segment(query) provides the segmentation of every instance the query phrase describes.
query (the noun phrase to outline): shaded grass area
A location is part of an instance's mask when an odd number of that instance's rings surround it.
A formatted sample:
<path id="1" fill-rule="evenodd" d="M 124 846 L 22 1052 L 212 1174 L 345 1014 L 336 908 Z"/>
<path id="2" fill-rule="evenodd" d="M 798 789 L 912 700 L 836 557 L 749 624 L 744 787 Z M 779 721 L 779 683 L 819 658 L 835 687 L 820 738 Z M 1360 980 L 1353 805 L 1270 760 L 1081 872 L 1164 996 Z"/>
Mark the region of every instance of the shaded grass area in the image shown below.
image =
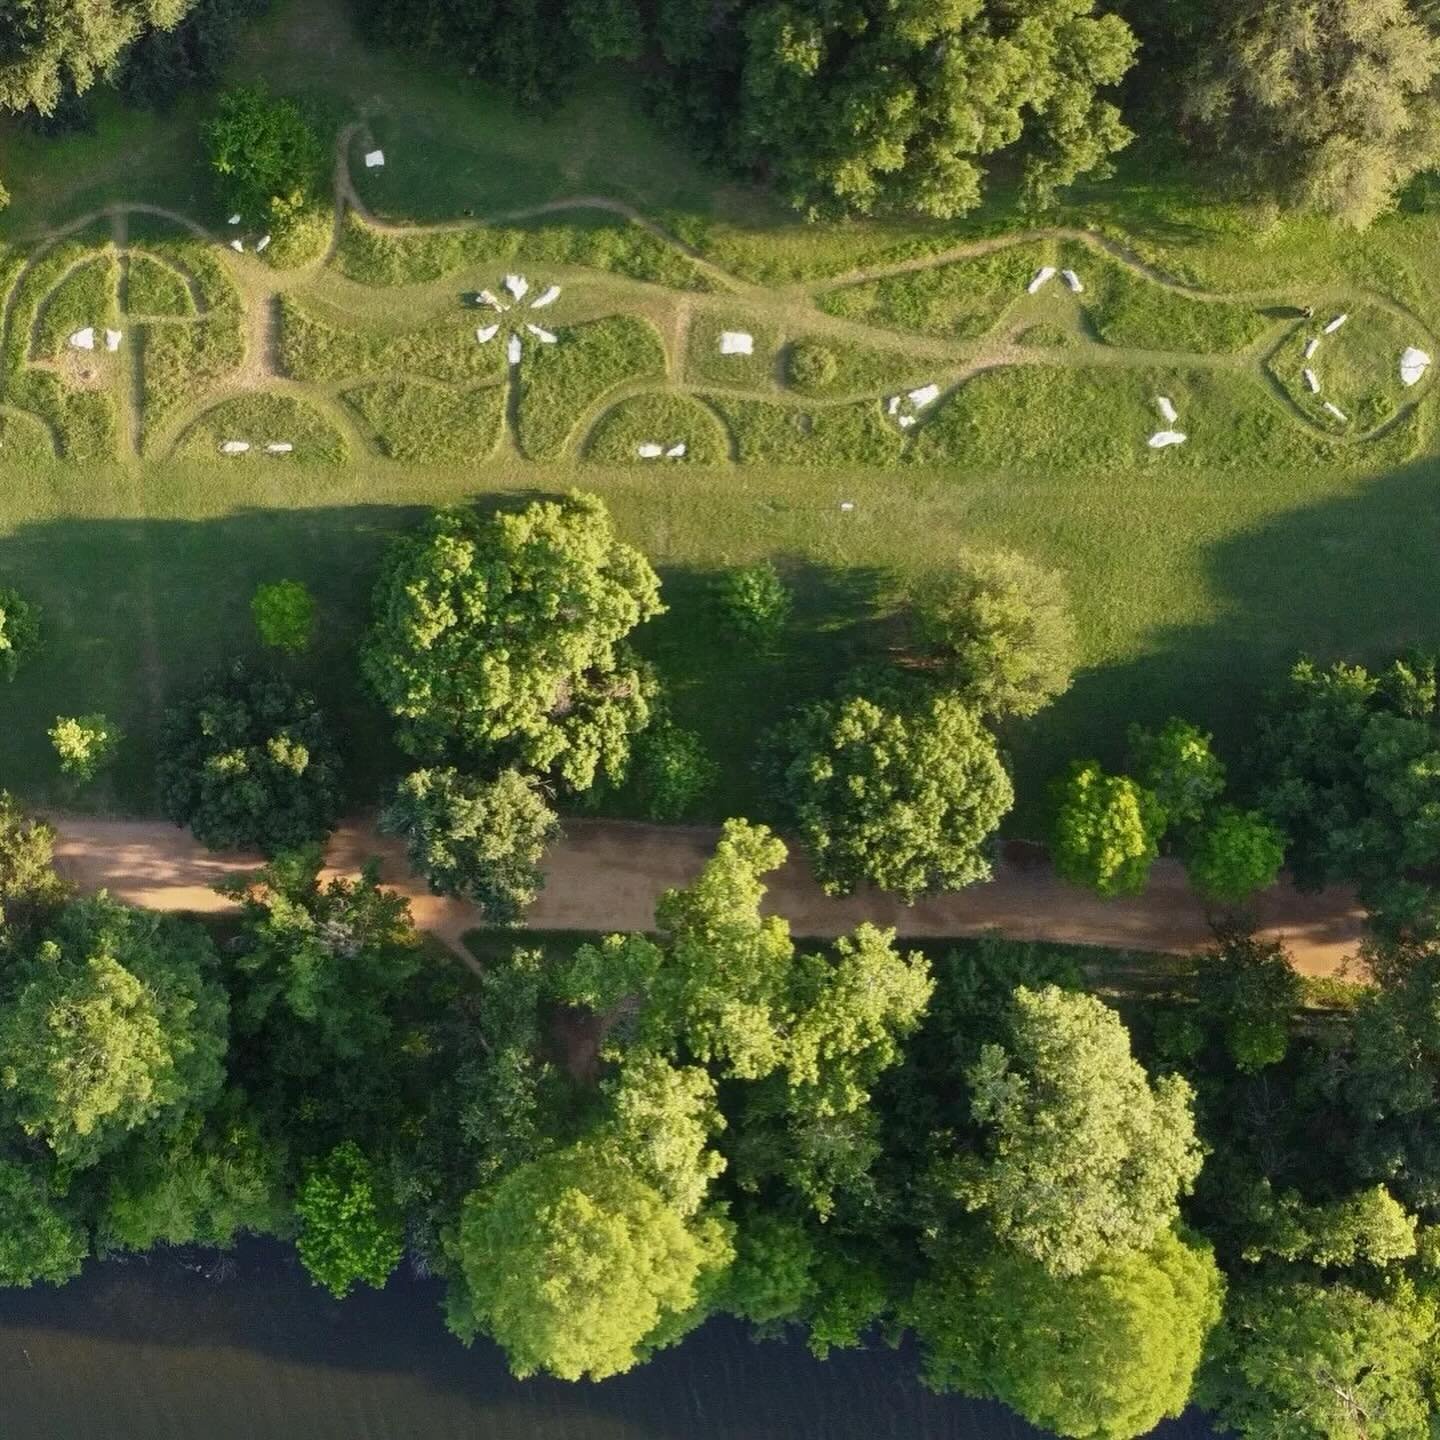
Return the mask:
<path id="1" fill-rule="evenodd" d="M 316 461 L 338 465 L 348 458 L 349 446 L 334 424 L 315 407 L 290 395 L 256 392 L 228 399 L 204 412 L 187 427 L 178 444 L 176 453 L 191 459 L 214 459 L 223 464 L 249 463 L 292 464 Z M 249 441 L 252 450 L 238 456 L 220 456 L 220 447 L 225 440 Z M 291 443 L 293 451 L 275 455 L 264 448 L 271 443 Z"/>
<path id="2" fill-rule="evenodd" d="M 586 444 L 586 458 L 602 464 L 639 464 L 661 468 L 676 464 L 721 464 L 729 458 L 728 436 L 713 411 L 696 398 L 673 392 L 658 392 L 625 398 L 600 417 Z M 659 444 L 666 450 L 683 442 L 687 452 L 680 458 L 645 459 L 637 453 L 642 444 Z"/>
<path id="3" fill-rule="evenodd" d="M 788 405 L 716 395 L 711 401 L 730 427 L 739 461 L 748 465 L 788 465 L 812 467 L 881 466 L 898 463 L 903 447 L 902 435 L 885 416 L 880 401 L 872 400 L 807 409 L 802 405 Z M 842 475 L 835 480 L 843 485 Z"/>
<path id="4" fill-rule="evenodd" d="M 517 414 L 520 444 L 531 459 L 553 459 L 559 456 L 578 423 L 606 393 L 624 382 L 663 378 L 666 355 L 654 327 L 635 316 L 621 315 L 563 329 L 556 345 L 538 344 L 528 335 L 519 371 Z"/>
<path id="5" fill-rule="evenodd" d="M 374 433 L 384 455 L 405 462 L 478 462 L 490 456 L 496 447 L 504 415 L 505 393 L 503 387 L 493 386 L 459 392 L 420 381 L 399 380 L 346 390 L 343 397 Z"/>
<path id="6" fill-rule="evenodd" d="M 140 316 L 183 317 L 195 315 L 195 305 L 188 284 L 177 271 L 156 257 L 132 251 L 126 258 L 124 307 L 129 314 Z"/>
<path id="7" fill-rule="evenodd" d="M 482 312 L 471 310 L 428 321 L 419 327 L 388 332 L 373 328 L 364 330 L 346 327 L 333 322 L 286 295 L 278 299 L 280 324 L 279 359 L 286 374 L 295 379 L 326 382 L 396 373 L 414 375 L 453 384 L 499 378 L 505 367 L 503 338 L 498 337 L 484 345 L 477 343 L 474 332 L 476 317 L 484 318 Z"/>
<path id="8" fill-rule="evenodd" d="M 781 361 L 780 336 L 777 326 L 737 306 L 733 311 L 695 315 L 689 324 L 685 369 L 686 379 L 746 390 L 770 390 L 776 388 Z M 721 354 L 721 335 L 726 331 L 751 334 L 753 343 L 751 354 Z"/>

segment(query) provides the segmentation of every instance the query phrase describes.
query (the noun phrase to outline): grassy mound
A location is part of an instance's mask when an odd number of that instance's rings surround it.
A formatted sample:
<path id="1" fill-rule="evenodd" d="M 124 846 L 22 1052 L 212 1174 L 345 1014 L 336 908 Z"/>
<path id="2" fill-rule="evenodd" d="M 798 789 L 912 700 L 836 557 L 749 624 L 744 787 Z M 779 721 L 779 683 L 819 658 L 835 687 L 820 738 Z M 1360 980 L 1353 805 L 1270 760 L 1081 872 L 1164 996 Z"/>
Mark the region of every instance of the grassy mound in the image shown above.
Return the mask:
<path id="1" fill-rule="evenodd" d="M 204 412 L 186 429 L 177 446 L 177 454 L 189 458 L 342 463 L 348 456 L 348 444 L 332 422 L 315 408 L 291 396 L 265 392 L 256 392 L 227 399 Z M 220 457 L 220 444 L 231 439 L 248 441 L 253 448 L 240 457 Z M 289 442 L 295 448 L 287 454 L 273 454 L 264 449 L 269 442 Z"/>
<path id="2" fill-rule="evenodd" d="M 799 406 L 718 396 L 712 402 L 730 426 L 740 463 L 823 467 L 850 465 L 884 466 L 898 463 L 903 446 L 902 434 L 885 416 L 879 400 L 805 409 Z"/>
<path id="3" fill-rule="evenodd" d="M 13 412 L 0 411 L 0 461 L 8 465 L 25 464 L 54 458 L 55 451 L 45 426 L 34 416 Z"/>
<path id="4" fill-rule="evenodd" d="M 32 354 L 35 359 L 55 360 L 66 352 L 67 336 L 84 327 L 102 327 L 115 320 L 117 266 L 113 254 L 106 252 L 83 261 L 64 275 L 41 303 L 35 325 Z"/>
<path id="5" fill-rule="evenodd" d="M 125 310 L 132 316 L 187 317 L 196 314 L 193 298 L 186 280 L 174 269 L 154 256 L 133 252 L 128 255 L 125 288 Z"/>
<path id="6" fill-rule="evenodd" d="M 531 459 L 557 459 L 576 426 L 608 391 L 625 382 L 662 378 L 665 371 L 665 352 L 653 327 L 634 316 L 622 315 L 559 330 L 559 344 L 539 345 L 527 334 L 524 357 L 519 370 L 518 422 L 521 447 Z"/>
<path id="7" fill-rule="evenodd" d="M 780 363 L 780 337 L 777 328 L 738 309 L 731 313 L 696 315 L 690 323 L 685 364 L 687 378 L 693 381 L 745 390 L 772 390 L 776 389 Z M 720 351 L 720 336 L 725 331 L 747 332 L 753 336 L 753 354 L 722 355 Z"/>
<path id="8" fill-rule="evenodd" d="M 408 462 L 472 462 L 486 459 L 495 448 L 504 414 L 505 392 L 503 387 L 493 386 L 460 393 L 420 381 L 389 381 L 350 390 L 343 396 L 375 434 L 383 452 L 392 459 Z"/>
<path id="9" fill-rule="evenodd" d="M 786 345 L 782 362 L 787 387 L 800 394 L 824 398 L 867 393 L 891 392 L 929 381 L 938 363 L 897 351 L 880 349 L 843 339 L 812 337 L 802 337 Z"/>
<path id="10" fill-rule="evenodd" d="M 719 420 L 703 403 L 685 394 L 657 392 L 627 398 L 608 411 L 594 428 L 586 447 L 586 458 L 599 463 L 614 464 L 672 465 L 676 460 L 643 460 L 637 453 L 640 444 L 657 443 L 667 448 L 683 441 L 687 451 L 678 463 L 701 464 L 723 464 L 729 457 L 728 439 Z"/>

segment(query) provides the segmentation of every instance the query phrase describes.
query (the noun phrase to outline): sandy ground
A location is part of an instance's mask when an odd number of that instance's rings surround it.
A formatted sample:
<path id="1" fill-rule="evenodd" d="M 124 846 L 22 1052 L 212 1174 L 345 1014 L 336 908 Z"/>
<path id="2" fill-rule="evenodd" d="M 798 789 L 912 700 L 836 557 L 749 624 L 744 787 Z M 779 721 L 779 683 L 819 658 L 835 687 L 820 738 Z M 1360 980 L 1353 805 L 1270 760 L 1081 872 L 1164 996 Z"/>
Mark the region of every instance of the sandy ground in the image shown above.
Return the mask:
<path id="1" fill-rule="evenodd" d="M 907 906 L 874 892 L 834 900 L 822 894 L 802 859 L 795 858 L 771 878 L 767 906 L 788 918 L 797 934 L 832 937 L 867 919 L 914 937 L 968 936 L 992 929 L 1011 937 L 1176 953 L 1200 950 L 1211 940 L 1205 912 L 1175 861 L 1159 861 L 1146 892 L 1132 899 L 1105 901 L 1061 882 L 1046 867 L 1002 863 L 993 882 Z M 667 887 L 688 882 L 709 856 L 716 829 L 575 820 L 547 858 L 547 885 L 527 918 L 539 929 L 638 930 L 651 925 L 656 898 Z M 167 911 L 217 912 L 229 906 L 211 887 L 223 874 L 259 865 L 258 856 L 211 854 L 186 832 L 166 823 L 52 814 L 59 836 L 56 859 L 60 871 L 84 889 L 104 888 L 125 901 Z M 1283 940 L 1303 974 L 1333 975 L 1356 950 L 1362 933 L 1362 914 L 1351 893 L 1337 889 L 1306 896 L 1284 881 L 1262 896 L 1257 907 L 1261 933 Z M 409 896 L 417 924 L 460 950 L 460 937 L 478 922 L 477 912 L 466 904 L 433 896 L 406 866 L 401 845 L 376 834 L 368 818 L 344 823 L 331 840 L 326 862 L 335 873 L 353 874 L 370 856 L 380 856 L 384 880 Z"/>

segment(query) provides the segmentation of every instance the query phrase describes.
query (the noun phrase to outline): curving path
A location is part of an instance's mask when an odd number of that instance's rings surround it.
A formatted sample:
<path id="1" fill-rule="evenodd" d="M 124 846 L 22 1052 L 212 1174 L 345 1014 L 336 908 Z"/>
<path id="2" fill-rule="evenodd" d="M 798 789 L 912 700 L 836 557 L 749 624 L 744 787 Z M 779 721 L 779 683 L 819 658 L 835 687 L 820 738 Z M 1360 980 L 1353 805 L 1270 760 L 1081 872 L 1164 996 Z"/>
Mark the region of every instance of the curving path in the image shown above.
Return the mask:
<path id="1" fill-rule="evenodd" d="M 1047 866 L 1001 865 L 993 882 L 907 906 L 874 892 L 834 900 L 821 893 L 802 858 L 795 857 L 769 879 L 768 907 L 786 917 L 798 935 L 830 937 L 870 920 L 916 938 L 974 935 L 992 929 L 1010 937 L 1182 954 L 1201 950 L 1212 940 L 1204 909 L 1174 861 L 1160 861 L 1143 896 L 1107 902 L 1059 881 Z M 651 926 L 656 899 L 667 887 L 690 882 L 713 849 L 718 829 L 575 819 L 547 857 L 547 885 L 526 919 L 536 929 L 641 930 Z M 160 910 L 214 913 L 230 907 L 211 887 L 223 875 L 259 865 L 258 856 L 212 854 L 188 833 L 164 822 L 51 814 L 59 835 L 55 854 L 60 871 L 84 890 L 105 888 L 122 900 Z M 1302 974 L 1336 975 L 1359 947 L 1363 915 L 1352 894 L 1340 888 L 1305 896 L 1285 882 L 1264 893 L 1257 905 L 1259 933 L 1285 943 Z M 481 918 L 473 906 L 432 896 L 406 864 L 401 844 L 377 834 L 369 817 L 345 822 L 331 840 L 326 860 L 333 873 L 353 874 L 372 855 L 382 860 L 382 879 L 410 898 L 416 923 L 468 959 L 460 940 Z"/>

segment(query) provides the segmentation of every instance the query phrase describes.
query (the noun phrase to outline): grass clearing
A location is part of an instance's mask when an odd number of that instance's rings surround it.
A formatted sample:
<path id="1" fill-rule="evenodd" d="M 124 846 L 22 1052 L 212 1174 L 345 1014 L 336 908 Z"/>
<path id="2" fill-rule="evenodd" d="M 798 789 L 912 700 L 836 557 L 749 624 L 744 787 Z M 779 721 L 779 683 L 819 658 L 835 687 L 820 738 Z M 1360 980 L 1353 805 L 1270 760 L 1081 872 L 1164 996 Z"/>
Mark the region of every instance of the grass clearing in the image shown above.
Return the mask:
<path id="1" fill-rule="evenodd" d="M 899 463 L 904 444 L 902 434 L 886 416 L 879 400 L 811 407 L 716 396 L 712 402 L 726 421 L 733 436 L 738 460 L 743 464 L 816 467 L 885 466 Z"/>
<path id="2" fill-rule="evenodd" d="M 657 392 L 629 397 L 608 410 L 593 428 L 585 447 L 586 458 L 599 464 L 633 464 L 664 468 L 674 464 L 723 465 L 729 458 L 729 437 L 715 413 L 697 398 L 673 392 Z M 646 458 L 639 455 L 640 446 L 658 444 L 667 450 L 679 444 L 685 445 L 685 454 L 677 458 Z"/>
<path id="3" fill-rule="evenodd" d="M 130 252 L 126 259 L 124 291 L 124 308 L 130 316 L 175 318 L 192 316 L 197 313 L 189 285 L 179 272 L 158 258 L 138 252 Z"/>
<path id="4" fill-rule="evenodd" d="M 524 357 L 519 367 L 517 413 L 520 444 L 529 459 L 558 459 L 572 433 L 605 394 L 624 383 L 662 378 L 665 372 L 665 351 L 654 328 L 636 316 L 622 315 L 563 329 L 554 345 L 539 344 L 525 335 Z"/>
<path id="5" fill-rule="evenodd" d="M 781 357 L 787 388 L 801 395 L 823 398 L 898 391 L 928 380 L 943 363 L 895 350 L 883 349 L 829 336 L 802 336 L 791 340 Z"/>
<path id="6" fill-rule="evenodd" d="M 782 362 L 781 337 L 778 326 L 737 306 L 732 312 L 727 306 L 726 311 L 697 313 L 689 323 L 685 364 L 686 378 L 693 383 L 713 384 L 736 390 L 771 391 L 778 389 Z M 723 332 L 749 333 L 753 339 L 752 354 L 722 354 L 720 347 Z"/>
<path id="7" fill-rule="evenodd" d="M 207 410 L 188 426 L 177 445 L 177 454 L 192 459 L 216 459 L 222 463 L 269 463 L 290 465 L 313 462 L 340 464 L 348 458 L 349 446 L 334 424 L 313 406 L 293 396 L 264 392 L 254 392 L 223 401 Z M 240 456 L 221 456 L 220 447 L 226 440 L 244 440 L 252 447 Z M 265 449 L 271 443 L 291 444 L 293 450 L 279 455 Z"/>
<path id="8" fill-rule="evenodd" d="M 389 381 L 345 391 L 344 398 L 374 433 L 382 452 L 392 459 L 411 463 L 480 462 L 495 451 L 504 414 L 505 390 L 497 386 L 459 392 L 418 381 Z"/>

